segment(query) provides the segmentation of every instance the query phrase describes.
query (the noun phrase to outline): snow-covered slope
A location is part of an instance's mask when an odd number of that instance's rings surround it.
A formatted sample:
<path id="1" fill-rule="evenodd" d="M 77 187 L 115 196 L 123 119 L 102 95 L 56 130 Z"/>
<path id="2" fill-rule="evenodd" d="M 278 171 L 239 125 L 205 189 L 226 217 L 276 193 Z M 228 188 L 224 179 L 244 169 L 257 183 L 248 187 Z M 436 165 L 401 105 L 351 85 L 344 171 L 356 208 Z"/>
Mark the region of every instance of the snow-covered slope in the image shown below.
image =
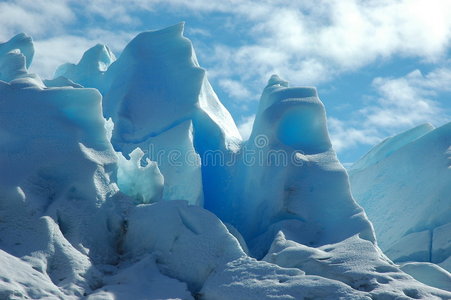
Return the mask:
<path id="1" fill-rule="evenodd" d="M 198 64 L 190 42 L 183 35 L 183 23 L 160 31 L 145 32 L 134 38 L 115 62 L 106 46 L 97 46 L 87 51 L 80 63 L 59 68 L 56 79 L 45 81 L 27 71 L 33 48 L 31 40 L 22 35 L 2 45 L 0 75 L 0 299 L 197 299 L 210 300 L 323 299 L 451 299 L 451 293 L 422 284 L 399 269 L 376 246 L 372 228 L 364 212 L 351 197 L 346 172 L 338 161 L 329 141 L 324 108 L 314 88 L 288 88 L 288 83 L 273 75 L 264 91 L 251 140 L 243 146 L 231 116 L 219 101 Z M 208 164 L 211 153 L 236 164 Z M 274 153 L 287 156 L 287 164 L 276 160 Z"/>

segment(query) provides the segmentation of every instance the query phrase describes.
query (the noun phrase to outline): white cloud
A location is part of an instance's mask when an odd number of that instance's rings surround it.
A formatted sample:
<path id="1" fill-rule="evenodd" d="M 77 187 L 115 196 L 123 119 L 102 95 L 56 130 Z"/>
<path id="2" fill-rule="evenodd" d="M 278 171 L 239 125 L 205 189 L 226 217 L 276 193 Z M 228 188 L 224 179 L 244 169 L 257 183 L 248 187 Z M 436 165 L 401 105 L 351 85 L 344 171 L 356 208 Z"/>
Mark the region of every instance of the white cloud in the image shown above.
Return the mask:
<path id="1" fill-rule="evenodd" d="M 450 45 L 451 33 L 451 1 L 419 0 L 381 1 L 336 0 L 312 4 L 296 2 L 281 5 L 276 2 L 266 1 L 253 2 L 245 1 L 233 1 L 233 5 L 228 6 L 207 4 L 203 6 L 204 1 L 172 2 L 173 6 L 179 5 L 191 9 L 199 9 L 225 12 L 235 16 L 234 20 L 238 20 L 231 31 L 246 25 L 248 44 L 241 46 L 215 44 L 212 48 L 214 54 L 211 58 L 210 64 L 216 68 L 210 72 L 221 78 L 239 77 L 240 81 L 249 81 L 257 79 L 254 88 L 264 82 L 271 73 L 278 73 L 295 84 L 316 84 L 327 81 L 343 72 L 351 71 L 367 65 L 381 58 L 385 59 L 395 55 L 419 58 L 428 61 L 438 61 L 443 58 Z"/>
<path id="2" fill-rule="evenodd" d="M 221 79 L 223 80 L 219 80 L 219 86 L 230 96 L 235 98 L 244 99 L 254 99 L 256 95 L 252 95 L 250 91 L 241 83 L 235 80 L 225 79 Z"/>
<path id="3" fill-rule="evenodd" d="M 255 119 L 255 115 L 249 115 L 251 116 L 244 117 L 238 125 L 238 129 L 243 139 L 243 140 L 247 140 L 249 138 L 252 131 L 253 124 Z"/>
<path id="4" fill-rule="evenodd" d="M 25 32 L 35 37 L 52 32 L 55 34 L 64 32 L 64 25 L 73 22 L 76 18 L 69 6 L 67 1 L 62 1 L 42 0 L 38 1 L 30 0 L 18 0 L 13 2 L 0 2 L 0 40 L 7 40 L 19 32 Z"/>
<path id="5" fill-rule="evenodd" d="M 44 40 L 40 40 L 34 41 L 35 51 L 35 55 L 30 71 L 35 72 L 44 78 L 52 78 L 57 67 L 66 62 L 77 63 L 87 49 L 95 45 L 92 41 L 82 37 L 66 35 L 56 37 Z"/>
<path id="6" fill-rule="evenodd" d="M 252 93 L 259 94 L 261 87 L 271 74 L 277 73 L 294 84 L 318 84 L 329 80 L 342 73 L 360 68 L 380 58 L 386 58 L 396 55 L 420 58 L 429 61 L 439 61 L 450 45 L 451 31 L 451 1 L 441 0 L 361 1 L 357 0 L 338 0 L 314 2 L 306 1 L 294 1 L 281 4 L 275 1 L 256 1 L 233 0 L 225 2 L 201 0 L 184 1 L 180 0 L 165 1 L 161 0 L 146 1 L 142 0 L 99 0 L 80 3 L 74 0 L 52 1 L 19 0 L 12 3 L 0 3 L 0 39 L 6 39 L 19 31 L 26 31 L 38 39 L 45 33 L 50 38 L 72 34 L 64 31 L 65 26 L 72 25 L 77 17 L 84 16 L 87 20 L 100 18 L 109 23 L 102 24 L 107 28 L 113 28 L 115 24 L 140 24 L 144 21 L 133 14 L 144 9 L 151 12 L 159 11 L 175 14 L 182 12 L 198 16 L 202 19 L 203 14 L 218 13 L 229 16 L 227 24 L 223 24 L 223 30 L 246 41 L 245 45 L 232 45 L 216 41 L 211 44 L 206 61 L 210 67 L 209 75 L 216 80 L 236 80 L 245 83 Z M 210 33 L 203 28 L 192 29 L 195 34 Z M 233 97 L 239 100 L 247 98 L 247 94 L 237 94 Z"/>
<path id="7" fill-rule="evenodd" d="M 396 78 L 374 78 L 373 86 L 378 95 L 367 107 L 357 111 L 347 121 L 329 118 L 329 125 L 334 146 L 337 151 L 343 151 L 359 144 L 373 145 L 388 135 L 392 135 L 420 124 L 432 121 L 437 126 L 449 121 L 449 112 L 440 106 L 438 98 L 443 93 L 449 93 L 451 89 L 451 68 L 442 67 L 434 70 L 425 75 L 416 70 L 402 77 Z"/>
<path id="8" fill-rule="evenodd" d="M 340 120 L 335 118 L 329 117 L 328 120 L 328 124 L 330 131 L 331 135 L 331 139 L 334 149 L 338 152 L 340 152 L 353 147 L 360 144 L 369 145 L 373 145 L 377 143 L 382 139 L 380 135 L 376 128 L 366 128 L 354 127 L 355 125 L 351 123 Z"/>
<path id="9" fill-rule="evenodd" d="M 30 71 L 36 73 L 43 78 L 52 78 L 57 67 L 67 62 L 76 63 L 80 60 L 84 52 L 98 43 L 105 44 L 114 52 L 119 53 L 132 38 L 137 33 L 133 32 L 124 32 L 122 31 L 112 32 L 99 29 L 90 29 L 84 36 L 64 35 L 60 35 L 46 39 L 38 39 L 34 41 L 35 51 L 35 56 Z"/>
<path id="10" fill-rule="evenodd" d="M 203 0 L 181 1 L 146 0 L 112 1 L 100 0 L 82 4 L 74 0 L 53 1 L 18 0 L 14 2 L 0 2 L 0 39 L 8 39 L 19 31 L 25 31 L 35 36 L 36 56 L 32 69 L 48 78 L 58 65 L 67 61 L 76 62 L 85 50 L 97 43 L 105 43 L 118 52 L 135 33 L 113 30 L 118 25 L 137 25 L 146 20 L 134 18 L 137 11 L 164 12 L 177 16 L 181 13 L 194 15 L 201 19 L 207 14 L 219 12 L 221 16 L 226 16 L 220 29 L 239 40 L 235 44 L 217 37 L 202 47 L 202 61 L 209 66 L 208 75 L 232 98 L 240 102 L 257 98 L 270 75 L 276 72 L 296 85 L 314 85 L 329 81 L 345 72 L 350 72 L 366 66 L 380 59 L 388 59 L 399 56 L 417 59 L 438 65 L 444 65 L 451 40 L 451 1 L 434 0 L 364 1 L 357 0 L 305 1 L 293 1 L 282 4 L 271 0 L 257 1 L 231 0 L 226 2 Z M 329 124 L 336 148 L 342 151 L 359 144 L 373 144 L 385 136 L 426 121 L 435 120 L 439 123 L 444 121 L 447 115 L 439 105 L 436 92 L 451 91 L 451 68 L 443 67 L 424 75 L 419 70 L 399 78 L 376 78 L 372 83 L 377 95 L 368 106 L 357 111 L 347 120 L 330 119 Z M 200 36 L 215 35 L 215 28 L 191 28 L 191 34 Z M 249 135 L 252 124 L 252 116 L 242 120 L 240 127 L 244 136 Z M 94 26 L 79 23 L 81 15 L 87 20 L 104 19 L 104 23 L 95 22 Z M 86 26 L 82 38 L 71 26 L 75 24 Z"/>

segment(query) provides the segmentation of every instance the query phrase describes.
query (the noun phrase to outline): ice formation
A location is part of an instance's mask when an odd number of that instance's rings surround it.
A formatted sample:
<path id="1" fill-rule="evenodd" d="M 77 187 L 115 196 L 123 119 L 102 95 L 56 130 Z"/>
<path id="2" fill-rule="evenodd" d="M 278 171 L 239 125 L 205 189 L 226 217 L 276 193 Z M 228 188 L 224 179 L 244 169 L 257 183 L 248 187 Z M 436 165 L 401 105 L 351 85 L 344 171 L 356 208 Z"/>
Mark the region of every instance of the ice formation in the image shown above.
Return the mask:
<path id="1" fill-rule="evenodd" d="M 0 299 L 40 298 L 57 299 L 203 299 L 207 300 L 324 299 L 448 299 L 451 294 L 445 290 L 447 272 L 434 274 L 435 289 L 419 275 L 417 266 L 403 266 L 406 272 L 428 284 L 423 284 L 404 272 L 384 255 L 377 245 L 372 227 L 363 210 L 352 198 L 346 172 L 337 159 L 328 137 L 325 110 L 314 88 L 289 88 L 288 83 L 273 75 L 263 93 L 251 139 L 243 144 L 231 116 L 218 99 L 197 60 L 190 41 L 183 36 L 183 23 L 161 30 L 141 33 L 128 44 L 116 61 L 106 46 L 98 45 L 88 50 L 78 64 L 67 64 L 57 70 L 55 79 L 43 80 L 27 71 L 33 56 L 31 39 L 22 34 L 0 46 Z M 446 245 L 446 238 L 442 238 L 439 245 Z"/>
<path id="2" fill-rule="evenodd" d="M 451 272 L 451 157 L 451 122 L 438 128 L 428 124 L 421 125 L 398 135 L 384 140 L 350 168 L 350 177 L 353 193 L 358 201 L 364 208 L 375 228 L 379 245 L 390 258 L 396 262 L 428 262 L 437 264 Z M 415 264 L 415 270 L 428 264 Z M 431 274 L 433 268 L 423 271 Z M 447 282 L 451 287 L 451 276 Z"/>
<path id="3" fill-rule="evenodd" d="M 228 201 L 233 209 L 225 212 L 227 216 L 221 217 L 236 226 L 248 241 L 251 249 L 255 249 L 255 255 L 260 258 L 268 249 L 276 233 L 282 229 L 291 239 L 306 245 L 317 246 L 340 241 L 357 234 L 363 239 L 375 242 L 372 229 L 362 210 L 354 201 L 351 196 L 345 170 L 338 161 L 330 142 L 326 126 L 325 110 L 317 95 L 316 88 L 289 88 L 287 83 L 276 76 L 272 76 L 263 92 L 251 136 L 241 152 L 238 162 L 233 189 Z M 247 156 L 251 153 L 255 153 L 256 162 L 249 162 Z M 224 212 L 216 212 L 220 217 Z"/>

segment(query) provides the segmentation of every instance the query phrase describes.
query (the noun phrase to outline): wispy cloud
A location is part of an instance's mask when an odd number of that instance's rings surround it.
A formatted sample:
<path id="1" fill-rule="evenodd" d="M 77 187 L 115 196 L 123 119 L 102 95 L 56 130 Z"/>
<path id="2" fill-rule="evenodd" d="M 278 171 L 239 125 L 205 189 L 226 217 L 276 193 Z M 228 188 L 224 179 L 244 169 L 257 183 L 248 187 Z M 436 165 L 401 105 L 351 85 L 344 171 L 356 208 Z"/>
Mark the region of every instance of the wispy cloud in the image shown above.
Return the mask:
<path id="1" fill-rule="evenodd" d="M 219 84 L 228 95 L 232 97 L 251 100 L 255 99 L 256 95 L 252 95 L 248 88 L 244 86 L 241 82 L 235 80 L 227 79 L 221 79 L 220 81 L 219 79 Z"/>
<path id="2" fill-rule="evenodd" d="M 235 16 L 236 23 L 229 27 L 230 32 L 237 31 L 246 36 L 246 44 L 241 46 L 233 46 L 215 43 L 213 58 L 221 78 L 239 75 L 242 82 L 257 78 L 262 84 L 271 73 L 278 73 L 296 84 L 316 84 L 329 80 L 338 74 L 365 66 L 380 58 L 387 58 L 394 55 L 415 57 L 430 61 L 440 60 L 450 46 L 451 30 L 451 1 L 417 0 L 366 2 L 354 0 L 340 0 L 310 3 L 302 2 L 294 2 L 282 5 L 276 2 L 266 1 L 233 1 L 233 5 L 206 4 L 207 1 L 173 1 L 173 6 L 180 5 L 190 9 L 225 12 Z M 238 31 L 244 26 L 245 31 Z"/>
<path id="3" fill-rule="evenodd" d="M 232 45 L 219 39 L 211 43 L 205 62 L 211 67 L 209 75 L 216 80 L 233 80 L 251 83 L 248 90 L 257 93 L 270 74 L 278 73 L 295 84 L 317 84 L 330 80 L 341 73 L 360 68 L 380 58 L 387 58 L 395 55 L 415 57 L 430 61 L 438 61 L 450 46 L 451 30 L 451 2 L 436 0 L 366 1 L 350 0 L 339 0 L 315 2 L 294 1 L 282 4 L 272 1 L 255 1 L 233 0 L 225 2 L 202 0 L 185 1 L 179 0 L 164 1 L 160 0 L 148 1 L 141 0 L 113 1 L 100 0 L 81 3 L 75 0 L 51 1 L 18 0 L 13 3 L 0 3 L 0 39 L 6 39 L 18 31 L 25 31 L 39 38 L 39 34 L 48 33 L 51 38 L 75 33 L 64 31 L 65 27 L 72 25 L 77 18 L 83 18 L 87 21 L 97 20 L 95 26 L 100 26 L 99 18 L 105 21 L 99 29 L 115 32 L 114 25 L 124 24 L 137 26 L 144 21 L 135 15 L 139 11 L 172 13 L 189 12 L 202 18 L 211 13 L 219 13 L 230 20 L 220 26 L 229 35 L 239 36 L 247 42 Z M 202 29 L 193 29 L 192 33 L 201 34 L 210 33 Z M 247 94 L 237 94 L 232 96 L 237 99 L 247 98 Z"/>
<path id="4" fill-rule="evenodd" d="M 28 0 L 18 0 L 13 2 L 0 2 L 0 40 L 7 40 L 12 36 L 22 31 L 37 37 L 44 34 L 48 34 L 51 30 L 54 34 L 65 33 L 64 25 L 72 22 L 76 19 L 76 15 L 72 12 L 67 1 L 58 1 L 44 0 L 40 1 Z"/>
<path id="5" fill-rule="evenodd" d="M 77 63 L 77 60 L 81 58 L 84 51 L 93 46 L 93 41 L 87 39 L 83 37 L 67 35 L 62 35 L 60 36 L 43 40 L 38 40 L 34 42 L 35 50 L 35 56 L 31 68 L 31 72 L 35 72 L 44 78 L 52 78 L 56 67 L 66 62 Z M 50 48 L 52 52 L 52 55 L 47 55 Z"/>
<path id="6" fill-rule="evenodd" d="M 387 59 L 394 56 L 413 57 L 427 61 L 436 62 L 443 58 L 450 46 L 451 34 L 451 1 L 429 0 L 376 1 L 340 0 L 317 2 L 294 2 L 281 4 L 273 1 L 234 1 L 227 3 L 197 0 L 195 1 L 169 1 L 167 5 L 174 9 L 186 9 L 203 13 L 219 12 L 233 17 L 234 23 L 224 27 L 232 33 L 238 33 L 246 39 L 246 45 L 232 45 L 219 42 L 212 44 L 207 62 L 211 66 L 210 73 L 214 75 L 215 80 L 223 80 L 233 78 L 243 82 L 252 82 L 251 90 L 258 91 L 270 74 L 279 73 L 282 77 L 289 78 L 293 84 L 319 84 L 332 79 L 342 73 L 352 71 L 370 64 L 379 59 Z M 231 95 L 238 100 L 244 99 L 245 95 Z"/>
<path id="7" fill-rule="evenodd" d="M 32 69 L 45 77 L 51 76 L 58 65 L 66 61 L 76 62 L 85 50 L 97 43 L 105 43 L 118 53 L 146 21 L 141 12 L 170 14 L 177 17 L 189 14 L 196 17 L 202 24 L 211 18 L 218 18 L 222 36 L 215 33 L 216 27 L 192 27 L 187 33 L 200 38 L 211 35 L 216 37 L 198 47 L 203 65 L 207 67 L 209 78 L 232 99 L 241 104 L 258 97 L 269 76 L 275 72 L 287 79 L 294 85 L 316 85 L 330 81 L 344 73 L 355 71 L 381 59 L 386 60 L 396 57 L 412 58 L 431 64 L 447 66 L 446 57 L 451 45 L 451 1 L 433 0 L 365 1 L 354 0 L 310 1 L 293 1 L 282 4 L 276 1 L 251 1 L 237 0 L 223 1 L 197 0 L 187 1 L 101 0 L 82 3 L 74 0 L 52 1 L 17 0 L 13 2 L 0 2 L 0 40 L 8 39 L 22 30 L 34 36 L 37 52 Z M 329 123 L 335 147 L 342 151 L 361 144 L 373 144 L 385 136 L 426 121 L 435 120 L 439 123 L 444 121 L 448 115 L 439 104 L 439 93 L 447 92 L 451 78 L 451 68 L 442 67 L 423 75 L 419 70 L 398 78 L 376 78 L 372 84 L 376 97 L 371 97 L 364 109 L 358 109 L 348 119 L 330 118 Z M 244 136 L 252 127 L 252 116 L 241 120 L 240 127 Z"/>
<path id="8" fill-rule="evenodd" d="M 249 115 L 251 116 L 244 117 L 238 125 L 238 129 L 243 139 L 243 140 L 247 140 L 249 138 L 252 131 L 253 124 L 255 119 L 255 115 Z"/>
<path id="9" fill-rule="evenodd" d="M 334 146 L 338 151 L 343 151 L 359 144 L 373 145 L 385 137 L 420 124 L 433 121 L 437 126 L 449 121 L 450 112 L 441 106 L 438 98 L 444 96 L 450 97 L 451 87 L 451 68 L 442 67 L 434 70 L 424 75 L 419 70 L 415 70 L 405 76 L 396 78 L 375 78 L 372 84 L 377 95 L 366 107 L 357 111 L 346 121 L 333 118 L 329 118 L 329 126 Z"/>
<path id="10" fill-rule="evenodd" d="M 45 39 L 39 39 L 34 41 L 35 51 L 35 58 L 31 67 L 31 71 L 36 73 L 45 78 L 52 78 L 56 68 L 64 63 L 77 63 L 81 58 L 84 52 L 98 43 L 104 44 L 108 45 L 113 52 L 120 53 L 124 47 L 132 38 L 137 33 L 133 32 L 124 32 L 122 31 L 112 32 L 94 28 L 85 32 L 85 36 L 65 35 L 60 35 Z"/>

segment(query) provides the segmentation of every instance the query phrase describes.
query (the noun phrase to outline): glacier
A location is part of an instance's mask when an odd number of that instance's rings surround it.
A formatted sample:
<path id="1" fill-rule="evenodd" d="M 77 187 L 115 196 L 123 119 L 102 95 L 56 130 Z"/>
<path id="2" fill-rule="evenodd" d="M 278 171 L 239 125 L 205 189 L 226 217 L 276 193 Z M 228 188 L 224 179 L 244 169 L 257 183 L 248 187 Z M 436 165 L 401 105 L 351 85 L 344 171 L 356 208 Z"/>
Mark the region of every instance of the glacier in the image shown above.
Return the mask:
<path id="1" fill-rule="evenodd" d="M 275 75 L 270 78 L 262 94 L 251 138 L 243 142 L 230 114 L 219 100 L 198 61 L 190 40 L 183 36 L 184 22 L 167 28 L 138 34 L 116 58 L 106 45 L 97 45 L 87 50 L 78 64 L 65 64 L 57 69 L 54 78 L 45 80 L 28 72 L 34 53 L 33 40 L 23 33 L 0 45 L 0 299 L 203 299 L 207 300 L 298 299 L 451 299 L 451 293 L 446 291 L 447 273 L 431 271 L 433 284 L 419 277 L 427 267 L 395 264 L 379 248 L 378 224 L 374 221 L 376 233 L 363 208 L 354 201 L 346 171 L 338 160 L 328 135 L 325 109 L 314 87 L 289 87 L 288 82 Z M 361 168 L 394 155 L 402 146 L 397 143 L 361 164 Z M 441 238 L 439 256 L 446 252 L 446 235 Z"/>
<path id="2" fill-rule="evenodd" d="M 451 147 L 451 122 L 436 128 L 430 124 L 423 124 L 392 137 L 386 139 L 374 147 L 371 151 L 350 167 L 349 172 L 353 193 L 358 201 L 364 208 L 369 218 L 374 225 L 380 247 L 392 260 L 403 265 L 407 273 L 411 269 L 415 274 L 435 272 L 439 276 L 443 275 L 447 280 L 447 289 L 451 290 L 451 276 L 444 270 L 451 271 Z"/>

